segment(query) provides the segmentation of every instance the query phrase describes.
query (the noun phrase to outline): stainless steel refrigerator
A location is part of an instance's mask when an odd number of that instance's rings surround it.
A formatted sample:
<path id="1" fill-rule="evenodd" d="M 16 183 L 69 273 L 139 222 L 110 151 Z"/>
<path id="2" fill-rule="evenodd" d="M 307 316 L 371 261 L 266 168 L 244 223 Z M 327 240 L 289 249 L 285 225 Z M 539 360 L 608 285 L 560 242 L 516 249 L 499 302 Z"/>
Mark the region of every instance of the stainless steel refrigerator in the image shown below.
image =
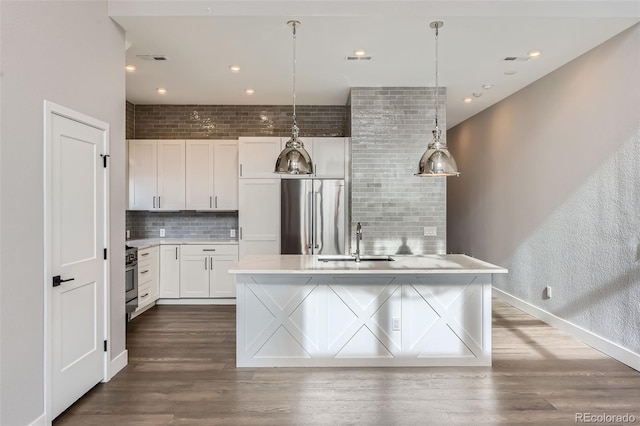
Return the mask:
<path id="1" fill-rule="evenodd" d="M 344 179 L 281 179 L 281 254 L 345 254 L 345 226 L 347 210 L 345 206 L 346 200 Z"/>

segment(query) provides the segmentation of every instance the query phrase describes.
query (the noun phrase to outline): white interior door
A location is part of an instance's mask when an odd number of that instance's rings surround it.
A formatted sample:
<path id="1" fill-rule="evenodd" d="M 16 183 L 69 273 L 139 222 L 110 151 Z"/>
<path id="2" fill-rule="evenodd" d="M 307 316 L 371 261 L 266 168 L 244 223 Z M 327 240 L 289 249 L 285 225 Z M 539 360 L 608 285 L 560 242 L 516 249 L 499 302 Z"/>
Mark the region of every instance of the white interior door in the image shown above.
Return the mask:
<path id="1" fill-rule="evenodd" d="M 102 254 L 105 246 L 105 174 L 101 154 L 106 152 L 106 130 L 98 129 L 52 113 L 51 117 L 50 176 L 49 195 L 51 202 L 50 243 L 51 277 L 59 276 L 63 282 L 51 289 L 51 391 L 52 417 L 57 416 L 91 388 L 103 379 L 104 375 L 105 303 L 105 261 Z"/>

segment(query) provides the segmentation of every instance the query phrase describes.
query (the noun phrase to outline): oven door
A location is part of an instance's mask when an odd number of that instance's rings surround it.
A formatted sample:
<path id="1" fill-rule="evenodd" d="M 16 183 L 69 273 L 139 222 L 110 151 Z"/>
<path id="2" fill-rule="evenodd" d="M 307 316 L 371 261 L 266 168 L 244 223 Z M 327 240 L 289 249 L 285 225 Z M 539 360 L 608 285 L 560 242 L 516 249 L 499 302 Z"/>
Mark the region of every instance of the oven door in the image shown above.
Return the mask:
<path id="1" fill-rule="evenodd" d="M 133 262 L 125 266 L 125 290 L 126 312 L 129 313 L 133 312 L 138 306 L 138 269 L 137 262 Z"/>

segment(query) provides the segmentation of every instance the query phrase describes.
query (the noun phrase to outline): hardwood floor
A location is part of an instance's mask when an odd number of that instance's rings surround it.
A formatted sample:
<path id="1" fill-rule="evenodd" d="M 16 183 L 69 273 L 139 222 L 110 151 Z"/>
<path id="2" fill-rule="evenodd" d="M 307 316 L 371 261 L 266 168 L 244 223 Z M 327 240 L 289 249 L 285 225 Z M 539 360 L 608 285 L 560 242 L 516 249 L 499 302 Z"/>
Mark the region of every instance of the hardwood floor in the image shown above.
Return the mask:
<path id="1" fill-rule="evenodd" d="M 129 365 L 108 383 L 98 385 L 56 420 L 53 425 L 304 425 L 310 424 L 427 425 L 528 424 L 551 425 L 575 425 L 576 413 L 619 415 L 630 414 L 640 423 L 640 373 L 600 353 L 501 301 L 493 299 L 493 366 L 456 368 L 293 368 L 235 369 L 235 306 L 158 306 L 130 323 L 128 337 Z"/>

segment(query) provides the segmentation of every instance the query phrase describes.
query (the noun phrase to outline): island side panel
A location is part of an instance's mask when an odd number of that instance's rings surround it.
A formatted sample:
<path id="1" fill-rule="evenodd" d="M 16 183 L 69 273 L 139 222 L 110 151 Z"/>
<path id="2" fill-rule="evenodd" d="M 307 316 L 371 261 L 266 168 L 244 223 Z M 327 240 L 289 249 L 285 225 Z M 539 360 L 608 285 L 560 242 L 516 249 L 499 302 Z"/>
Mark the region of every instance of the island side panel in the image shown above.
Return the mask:
<path id="1" fill-rule="evenodd" d="M 237 367 L 359 366 L 491 366 L 491 274 L 459 274 L 391 275 L 319 275 L 237 274 Z"/>

